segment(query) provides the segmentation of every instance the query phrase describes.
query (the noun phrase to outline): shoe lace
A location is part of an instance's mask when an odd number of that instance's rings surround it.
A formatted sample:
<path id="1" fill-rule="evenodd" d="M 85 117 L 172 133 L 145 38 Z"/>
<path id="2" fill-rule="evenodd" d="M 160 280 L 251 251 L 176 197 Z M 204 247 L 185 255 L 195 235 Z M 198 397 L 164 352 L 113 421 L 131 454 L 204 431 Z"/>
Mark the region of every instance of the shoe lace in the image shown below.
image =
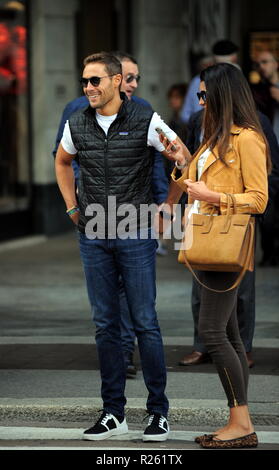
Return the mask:
<path id="1" fill-rule="evenodd" d="M 159 422 L 159 427 L 163 428 L 163 426 L 165 418 L 162 416 L 161 415 Z"/>
<path id="2" fill-rule="evenodd" d="M 112 415 L 108 414 L 106 414 L 106 416 L 102 419 L 101 424 L 104 425 L 106 424 L 109 419 L 111 419 Z"/>
<path id="3" fill-rule="evenodd" d="M 102 414 L 98 420 L 96 424 L 106 425 L 107 421 L 112 418 L 112 415 L 108 413 L 103 410 L 99 410 L 97 410 L 101 412 L 102 411 Z"/>
<path id="4" fill-rule="evenodd" d="M 148 425 L 149 426 L 154 422 L 152 421 L 156 418 L 159 418 L 159 425 L 162 426 L 165 418 L 161 415 L 157 413 L 146 412 L 149 413 L 143 418 L 142 422 L 149 418 Z"/>

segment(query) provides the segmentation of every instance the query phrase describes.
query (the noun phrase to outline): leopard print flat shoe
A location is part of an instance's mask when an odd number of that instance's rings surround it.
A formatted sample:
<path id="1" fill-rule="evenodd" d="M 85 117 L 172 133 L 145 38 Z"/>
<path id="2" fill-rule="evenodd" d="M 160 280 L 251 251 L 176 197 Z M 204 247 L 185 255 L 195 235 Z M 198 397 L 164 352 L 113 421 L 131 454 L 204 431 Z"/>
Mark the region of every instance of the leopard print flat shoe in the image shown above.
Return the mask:
<path id="1" fill-rule="evenodd" d="M 198 436 L 195 438 L 195 442 L 199 444 L 203 440 L 211 440 L 211 438 L 212 438 L 217 434 L 203 434 L 205 435 Z"/>
<path id="2" fill-rule="evenodd" d="M 227 440 L 221 440 L 213 436 L 210 440 L 206 440 L 202 439 L 200 443 L 201 447 L 209 449 L 218 449 L 247 448 L 258 447 L 258 440 L 257 436 L 255 432 L 238 438 Z"/>

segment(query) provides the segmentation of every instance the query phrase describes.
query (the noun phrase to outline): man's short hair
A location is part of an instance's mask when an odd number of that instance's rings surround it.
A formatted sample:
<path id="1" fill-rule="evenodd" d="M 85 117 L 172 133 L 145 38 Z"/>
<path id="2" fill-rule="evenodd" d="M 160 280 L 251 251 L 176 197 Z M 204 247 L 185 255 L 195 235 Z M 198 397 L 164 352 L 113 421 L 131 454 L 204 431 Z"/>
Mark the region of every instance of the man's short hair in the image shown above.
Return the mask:
<path id="1" fill-rule="evenodd" d="M 84 59 L 83 63 L 84 65 L 85 66 L 91 63 L 99 63 L 104 64 L 108 75 L 111 75 L 122 74 L 122 67 L 121 63 L 117 57 L 110 52 L 100 52 L 88 56 Z"/>
<path id="2" fill-rule="evenodd" d="M 135 64 L 135 65 L 139 65 L 138 64 L 136 60 L 133 56 L 126 52 L 117 50 L 118 51 L 112 51 L 112 54 L 121 62 L 125 61 L 129 61 Z"/>

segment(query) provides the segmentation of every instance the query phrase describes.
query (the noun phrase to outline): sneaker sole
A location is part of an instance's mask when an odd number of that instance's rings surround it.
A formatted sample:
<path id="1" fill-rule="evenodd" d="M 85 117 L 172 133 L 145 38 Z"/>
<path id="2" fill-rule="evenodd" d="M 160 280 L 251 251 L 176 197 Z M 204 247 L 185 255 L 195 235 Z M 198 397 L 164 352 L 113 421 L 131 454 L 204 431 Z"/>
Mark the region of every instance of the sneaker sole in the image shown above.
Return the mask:
<path id="1" fill-rule="evenodd" d="M 111 430 L 107 432 L 101 434 L 91 435 L 83 434 L 83 440 L 88 440 L 92 441 L 103 440 L 108 438 L 112 436 L 116 436 L 121 435 L 128 434 L 128 427 L 127 425 L 120 428 Z"/>
<path id="2" fill-rule="evenodd" d="M 168 432 L 161 435 L 144 435 L 142 436 L 142 440 L 145 442 L 149 441 L 152 442 L 160 442 L 168 440 L 169 432 Z"/>

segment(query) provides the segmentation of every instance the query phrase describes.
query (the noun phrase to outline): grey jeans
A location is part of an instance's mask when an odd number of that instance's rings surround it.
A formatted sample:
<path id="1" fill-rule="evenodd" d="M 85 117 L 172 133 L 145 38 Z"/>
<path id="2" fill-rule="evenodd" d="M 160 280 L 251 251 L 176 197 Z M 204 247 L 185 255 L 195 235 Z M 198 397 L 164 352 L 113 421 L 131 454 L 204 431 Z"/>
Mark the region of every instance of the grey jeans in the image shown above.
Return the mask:
<path id="1" fill-rule="evenodd" d="M 224 293 L 218 293 L 212 292 L 201 286 L 201 298 L 198 329 L 199 335 L 204 343 L 215 365 L 228 400 L 228 406 L 233 407 L 247 404 L 247 393 L 249 372 L 245 349 L 240 336 L 237 315 L 237 289 Z M 213 289 L 223 290 L 231 286 L 236 278 L 238 273 L 224 272 L 214 272 L 205 271 L 197 273 L 202 282 Z"/>
<path id="2" fill-rule="evenodd" d="M 237 316 L 240 333 L 246 352 L 251 352 L 255 326 L 255 269 L 253 272 L 247 271 L 239 286 L 237 296 Z M 198 326 L 200 307 L 200 286 L 197 281 L 193 278 L 191 302 L 192 306 L 192 311 L 194 323 L 194 350 L 199 352 L 206 353 L 207 351 L 206 347 L 203 342 L 198 333 Z"/>

